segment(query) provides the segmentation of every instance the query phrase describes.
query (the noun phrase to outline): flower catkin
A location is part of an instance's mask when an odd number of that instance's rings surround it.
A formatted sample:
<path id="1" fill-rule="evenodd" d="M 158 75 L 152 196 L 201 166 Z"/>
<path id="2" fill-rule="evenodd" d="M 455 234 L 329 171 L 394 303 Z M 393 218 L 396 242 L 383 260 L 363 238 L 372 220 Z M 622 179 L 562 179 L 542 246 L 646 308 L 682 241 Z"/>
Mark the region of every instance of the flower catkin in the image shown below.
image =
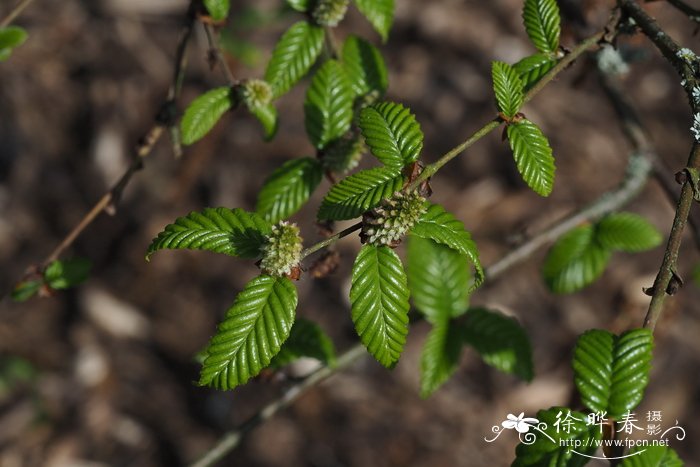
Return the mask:
<path id="1" fill-rule="evenodd" d="M 272 101 L 273 95 L 272 87 L 266 81 L 257 79 L 251 79 L 242 84 L 241 91 L 241 98 L 248 108 L 260 108 L 268 105 Z"/>
<path id="2" fill-rule="evenodd" d="M 318 0 L 315 7 L 312 12 L 312 17 L 317 24 L 321 26 L 335 27 L 345 16 L 348 6 L 349 0 Z"/>
<path id="3" fill-rule="evenodd" d="M 266 243 L 261 247 L 262 255 L 262 259 L 260 263 L 261 270 L 265 273 L 274 276 L 286 276 L 290 274 L 294 268 L 298 266 L 301 258 L 302 244 L 302 240 L 300 236 L 298 227 L 294 224 L 283 221 L 272 227 L 271 232 L 266 238 Z"/>
<path id="4" fill-rule="evenodd" d="M 363 225 L 361 233 L 361 240 L 365 243 L 379 246 L 383 245 L 396 246 L 402 238 L 415 224 L 426 211 L 424 198 L 414 191 L 409 193 L 397 192 L 390 198 L 384 201 L 377 207 L 367 212 L 363 217 Z"/>

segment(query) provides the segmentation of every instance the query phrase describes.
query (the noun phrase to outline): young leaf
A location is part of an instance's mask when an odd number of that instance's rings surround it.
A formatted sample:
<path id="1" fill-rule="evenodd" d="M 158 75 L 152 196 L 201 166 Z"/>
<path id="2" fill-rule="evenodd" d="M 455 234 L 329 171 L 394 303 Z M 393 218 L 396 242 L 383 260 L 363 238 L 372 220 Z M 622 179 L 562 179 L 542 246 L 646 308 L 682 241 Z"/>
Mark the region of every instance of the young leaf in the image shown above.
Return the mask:
<path id="1" fill-rule="evenodd" d="M 296 213 L 307 201 L 320 182 L 323 170 L 320 163 L 317 159 L 307 158 L 302 158 L 288 161 L 276 170 L 265 182 L 259 194 L 256 209 L 257 213 L 273 224 Z"/>
<path id="2" fill-rule="evenodd" d="M 275 368 L 279 368 L 287 365 L 297 360 L 302 357 L 309 357 L 314 358 L 331 367 L 335 366 L 335 350 L 331 340 L 316 323 L 302 318 L 298 318 L 292 327 L 289 337 L 282 346 L 279 352 L 272 360 L 270 366 Z"/>
<path id="3" fill-rule="evenodd" d="M 358 172 L 342 180 L 338 184 L 334 185 L 324 199 L 318 211 L 318 218 L 324 220 L 340 220 L 351 219 L 359 216 L 366 211 L 378 205 L 382 199 L 388 198 L 395 192 L 400 190 L 405 181 L 404 176 L 395 170 L 382 167 Z"/>
<path id="4" fill-rule="evenodd" d="M 596 227 L 596 238 L 601 246 L 613 250 L 619 250 L 629 252 L 638 252 L 651 249 L 659 245 L 663 239 L 661 233 L 650 223 L 644 218 L 638 215 L 632 213 L 622 212 L 624 213 L 611 214 L 599 221 Z"/>
<path id="5" fill-rule="evenodd" d="M 526 0 L 524 5 L 523 16 L 524 24 L 528 35 L 537 49 L 544 53 L 555 53 L 559 47 L 560 27 L 560 15 L 558 6 L 556 0 Z"/>
<path id="6" fill-rule="evenodd" d="M 556 293 L 572 293 L 582 289 L 597 279 L 604 271 L 610 255 L 609 251 L 598 244 L 595 238 L 594 226 L 584 225 L 574 229 L 563 236 L 553 245 L 546 258 L 543 268 L 543 275 L 546 283 L 550 290 Z"/>
<path id="7" fill-rule="evenodd" d="M 372 355 L 384 366 L 390 368 L 397 362 L 404 346 L 408 329 L 409 294 L 406 277 L 400 259 L 393 250 L 385 246 L 364 245 L 360 251 L 353 266 L 350 295 L 352 318 L 361 341 Z"/>
<path id="8" fill-rule="evenodd" d="M 385 165 L 399 170 L 408 164 L 417 161 L 423 146 L 423 134 L 414 116 L 409 109 L 400 104 L 391 102 L 383 102 L 363 109 L 361 113 L 359 125 L 368 147 L 373 155 Z"/>
<path id="9" fill-rule="evenodd" d="M 233 98 L 232 89 L 228 87 L 220 87 L 209 91 L 195 99 L 186 110 L 181 123 L 182 143 L 188 145 L 192 144 L 206 135 L 226 112 L 233 107 Z"/>
<path id="10" fill-rule="evenodd" d="M 427 398 L 451 377 L 457 369 L 462 348 L 462 338 L 457 325 L 451 324 L 448 318 L 434 324 L 426 339 L 421 356 L 420 391 L 421 397 Z"/>
<path id="11" fill-rule="evenodd" d="M 576 412 L 564 407 L 553 407 L 549 409 L 538 411 L 536 417 L 542 427 L 542 432 L 533 428 L 534 443 L 519 443 L 516 448 L 516 458 L 511 467 L 541 466 L 562 467 L 581 467 L 587 464 L 590 460 L 587 456 L 593 455 L 597 449 L 596 442 L 602 438 L 600 427 L 596 425 L 588 425 L 586 415 L 580 412 Z"/>
<path id="12" fill-rule="evenodd" d="M 278 123 L 277 110 L 272 102 L 268 104 L 263 106 L 249 108 L 249 110 L 257 119 L 263 127 L 265 140 L 270 141 L 276 133 Z"/>
<path id="13" fill-rule="evenodd" d="M 381 36 L 385 43 L 388 38 L 389 31 L 393 22 L 394 10 L 394 0 L 354 0 L 359 11 L 367 18 L 374 28 Z"/>
<path id="14" fill-rule="evenodd" d="M 486 363 L 504 372 L 512 374 L 526 381 L 531 381 L 533 377 L 533 365 L 531 347 L 527 334 L 517 320 L 497 312 L 481 308 L 473 308 L 467 312 L 464 327 L 464 336 L 465 342 L 474 347 Z"/>
<path id="15" fill-rule="evenodd" d="M 312 0 L 287 0 L 287 4 L 288 4 L 295 10 L 301 12 L 305 12 L 309 10 Z"/>
<path id="16" fill-rule="evenodd" d="M 410 232 L 413 235 L 427 239 L 430 239 L 440 244 L 445 245 L 455 250 L 466 257 L 473 265 L 476 271 L 475 280 L 472 290 L 477 287 L 483 282 L 484 276 L 484 272 L 479 259 L 478 249 L 469 232 L 465 230 L 464 225 L 441 206 L 436 204 L 429 204 L 427 211 L 416 224 Z"/>
<path id="17" fill-rule="evenodd" d="M 255 258 L 259 256 L 261 247 L 265 240 L 264 236 L 270 233 L 271 225 L 257 214 L 247 212 L 241 209 L 221 208 L 208 208 L 200 213 L 194 212 L 179 218 L 174 223 L 167 226 L 152 242 L 147 251 L 146 260 L 155 252 L 162 249 L 185 249 L 206 250 L 227 255 L 248 258 Z"/>
<path id="18" fill-rule="evenodd" d="M 524 119 L 507 126 L 507 134 L 516 164 L 519 172 L 529 187 L 542 196 L 549 196 L 553 188 L 555 172 L 555 163 L 551 148 L 547 139 L 536 125 L 528 120 Z"/>
<path id="19" fill-rule="evenodd" d="M 27 38 L 27 33 L 23 28 L 16 26 L 7 26 L 9 27 L 0 28 L 0 61 L 4 61 L 9 58 L 13 49 L 23 44 Z"/>
<path id="20" fill-rule="evenodd" d="M 508 117 L 514 117 L 517 113 L 522 105 L 524 96 L 523 83 L 515 69 L 506 63 L 496 61 L 492 63 L 492 71 L 493 87 L 499 110 Z"/>
<path id="21" fill-rule="evenodd" d="M 634 409 L 641 401 L 648 382 L 652 356 L 653 338 L 651 331 L 647 329 L 635 329 L 624 333 L 618 337 L 607 331 L 599 330 L 590 330 L 579 337 L 574 351 L 573 366 L 575 377 L 575 383 L 585 406 L 596 412 L 607 412 L 607 417 L 618 419 L 625 413 Z"/>
<path id="22" fill-rule="evenodd" d="M 40 280 L 27 280 L 16 284 L 11 293 L 11 297 L 13 301 L 18 302 L 23 302 L 34 296 L 41 288 L 44 282 Z"/>
<path id="23" fill-rule="evenodd" d="M 324 37 L 324 32 L 322 28 L 312 25 L 305 21 L 300 21 L 291 26 L 278 42 L 274 50 L 265 74 L 265 80 L 273 86 L 275 98 L 283 95 L 298 81 L 307 73 L 316 60 L 322 49 Z"/>
<path id="24" fill-rule="evenodd" d="M 631 449 L 622 463 L 622 467 L 682 467 L 683 463 L 674 450 L 667 446 L 656 446 L 651 445 L 647 446 L 636 446 Z"/>
<path id="25" fill-rule="evenodd" d="M 306 130 L 313 145 L 318 149 L 323 149 L 329 143 L 339 138 L 349 130 L 353 116 L 353 94 L 344 69 L 337 60 L 327 60 L 315 75 L 306 94 L 306 100 L 304 104 L 305 124 Z"/>
<path id="26" fill-rule="evenodd" d="M 229 0 L 204 0 L 204 4 L 207 10 L 211 16 L 215 21 L 221 21 L 226 19 L 228 15 L 230 6 Z"/>
<path id="27" fill-rule="evenodd" d="M 297 299 L 297 290 L 288 278 L 262 275 L 250 281 L 239 295 L 219 326 L 216 335 L 212 338 L 206 351 L 207 356 L 201 370 L 199 384 L 211 386 L 218 389 L 227 390 L 246 383 L 251 377 L 255 376 L 270 363 L 288 337 L 294 321 Z"/>
<path id="28" fill-rule="evenodd" d="M 452 318 L 459 316 L 467 310 L 469 294 L 470 271 L 467 258 L 457 251 L 449 247 L 431 240 L 412 235 L 409 239 L 407 272 L 412 299 L 417 309 L 426 316 L 427 320 L 434 324 Z"/>
<path id="29" fill-rule="evenodd" d="M 72 287 L 81 283 L 87 279 L 92 265 L 90 261 L 84 258 L 75 258 L 67 260 L 57 260 L 50 263 L 44 272 L 44 278 L 49 287 L 56 290 L 65 289 Z"/>
<path id="30" fill-rule="evenodd" d="M 356 36 L 349 36 L 345 41 L 342 52 L 342 60 L 348 77 L 354 92 L 357 97 L 375 91 L 381 95 L 385 93 L 388 85 L 387 69 L 383 58 L 379 50 L 370 43 Z"/>
<path id="31" fill-rule="evenodd" d="M 545 54 L 535 54 L 524 58 L 519 61 L 513 67 L 523 83 L 525 92 L 531 88 L 548 72 L 556 65 L 557 61 L 549 55 Z"/>

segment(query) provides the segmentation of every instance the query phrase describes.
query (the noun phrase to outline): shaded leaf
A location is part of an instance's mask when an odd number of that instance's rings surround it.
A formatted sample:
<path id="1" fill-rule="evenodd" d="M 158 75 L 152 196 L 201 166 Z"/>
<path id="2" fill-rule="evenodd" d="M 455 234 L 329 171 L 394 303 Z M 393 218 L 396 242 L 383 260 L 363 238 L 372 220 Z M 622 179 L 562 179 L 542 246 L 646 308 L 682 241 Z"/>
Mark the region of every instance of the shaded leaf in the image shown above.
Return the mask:
<path id="1" fill-rule="evenodd" d="M 374 28 L 381 36 L 384 41 L 386 41 L 393 22 L 394 12 L 394 0 L 354 0 L 359 11 L 367 18 Z"/>
<path id="2" fill-rule="evenodd" d="M 311 5 L 312 0 L 287 0 L 287 4 L 288 4 L 295 10 L 301 12 L 305 12 L 309 10 Z"/>
<path id="3" fill-rule="evenodd" d="M 26 40 L 28 36 L 26 31 L 22 28 L 17 26 L 7 26 L 9 27 L 0 28 L 0 61 L 4 61 L 9 58 L 13 49 L 23 44 Z"/>
<path id="4" fill-rule="evenodd" d="M 307 158 L 302 158 L 288 161 L 275 171 L 265 182 L 258 196 L 256 211 L 260 215 L 273 224 L 296 213 L 307 201 L 320 182 L 322 175 L 322 167 L 317 159 Z"/>
<path id="5" fill-rule="evenodd" d="M 18 302 L 23 302 L 27 300 L 37 294 L 43 285 L 43 281 L 39 280 L 26 280 L 28 281 L 23 281 L 16 284 L 11 293 L 11 297 L 13 301 Z"/>
<path id="6" fill-rule="evenodd" d="M 458 325 L 450 323 L 449 319 L 444 319 L 433 326 L 427 337 L 421 355 L 420 392 L 422 398 L 427 398 L 448 380 L 457 371 L 462 348 L 462 337 Z"/>
<path id="7" fill-rule="evenodd" d="M 241 209 L 221 208 L 207 208 L 200 213 L 194 212 L 179 218 L 174 223 L 167 226 L 152 242 L 147 251 L 146 259 L 149 260 L 151 255 L 160 249 L 185 249 L 206 250 L 227 255 L 248 258 L 255 258 L 259 256 L 261 247 L 265 241 L 265 235 L 270 233 L 271 225 L 261 217 L 256 214 L 247 212 Z"/>
<path id="8" fill-rule="evenodd" d="M 345 41 L 342 52 L 342 60 L 348 77 L 354 92 L 356 96 L 364 95 L 374 91 L 384 94 L 388 86 L 388 79 L 386 66 L 383 58 L 379 50 L 370 43 L 356 36 L 349 36 Z"/>
<path id="9" fill-rule="evenodd" d="M 596 227 L 596 238 L 600 245 L 611 250 L 619 250 L 629 252 L 638 252 L 648 250 L 660 245 L 663 239 L 661 234 L 651 223 L 641 216 L 632 213 L 625 212 L 608 215 L 599 222 Z"/>
<path id="10" fill-rule="evenodd" d="M 526 0 L 523 12 L 523 20 L 528 35 L 533 43 L 541 52 L 548 53 L 552 53 L 556 52 L 559 46 L 560 30 L 560 15 L 558 6 L 556 0 Z"/>
<path id="11" fill-rule="evenodd" d="M 187 145 L 192 144 L 206 135 L 220 119 L 224 113 L 231 109 L 233 105 L 233 95 L 231 87 L 220 87 L 211 90 L 195 99 L 187 108 L 181 122 L 182 143 Z"/>
<path id="12" fill-rule="evenodd" d="M 294 323 L 289 337 L 282 346 L 278 354 L 273 357 L 270 366 L 275 368 L 279 368 L 287 365 L 303 357 L 309 357 L 320 361 L 330 367 L 334 366 L 335 362 L 335 350 L 332 341 L 324 332 L 319 325 L 306 319 L 298 318 Z"/>
<path id="13" fill-rule="evenodd" d="M 53 289 L 57 290 L 69 288 L 84 282 L 88 276 L 92 265 L 90 261 L 84 258 L 74 258 L 67 260 L 57 260 L 50 263 L 44 272 L 44 278 L 47 284 Z"/>
<path id="14" fill-rule="evenodd" d="M 318 57 L 323 46 L 324 32 L 322 28 L 312 25 L 305 21 L 300 21 L 291 26 L 284 34 L 277 44 L 269 61 L 265 75 L 265 80 L 273 86 L 275 98 L 283 95 L 298 81 L 307 73 Z"/>
<path id="15" fill-rule="evenodd" d="M 548 72 L 556 65 L 557 61 L 549 55 L 545 54 L 535 54 L 522 59 L 513 66 L 514 69 L 520 78 L 523 84 L 525 93 L 531 88 Z"/>
<path id="16" fill-rule="evenodd" d="M 263 128 L 265 140 L 271 140 L 276 134 L 278 123 L 278 117 L 277 110 L 272 102 L 262 106 L 249 107 L 249 111 L 254 115 L 261 124 Z"/>
<path id="17" fill-rule="evenodd" d="M 634 446 L 628 453 L 629 456 L 622 463 L 622 467 L 682 467 L 683 463 L 674 450 L 667 446 Z"/>
<path id="18" fill-rule="evenodd" d="M 383 365 L 390 368 L 397 362 L 404 346 L 408 329 L 409 294 L 406 277 L 400 259 L 393 250 L 385 246 L 364 245 L 360 251 L 353 266 L 350 295 L 353 322 L 362 342 L 371 354 Z"/>
<path id="19" fill-rule="evenodd" d="M 285 277 L 275 277 L 263 275 L 251 280 L 239 295 L 219 326 L 216 335 L 212 338 L 206 351 L 207 356 L 202 367 L 199 384 L 211 386 L 218 389 L 227 390 L 246 383 L 252 377 L 268 366 L 289 336 L 294 320 L 297 303 L 297 291 L 291 281 Z"/>
<path id="20" fill-rule="evenodd" d="M 644 391 L 648 383 L 652 357 L 653 337 L 649 329 L 635 329 L 624 333 L 618 337 L 608 331 L 600 330 L 590 330 L 579 337 L 574 353 L 573 364 L 576 385 L 584 405 L 594 412 L 606 412 L 609 418 L 620 419 L 627 411 L 631 411 L 641 402 Z"/>
<path id="21" fill-rule="evenodd" d="M 334 185 L 324 199 L 317 214 L 319 219 L 338 220 L 352 219 L 361 215 L 366 211 L 375 207 L 384 199 L 389 198 L 395 192 L 400 190 L 404 183 L 404 176 L 396 171 L 381 167 L 366 170 L 353 174 Z"/>
<path id="22" fill-rule="evenodd" d="M 388 167 L 392 167 L 400 170 L 406 165 L 417 160 L 423 147 L 423 134 L 414 116 L 409 109 L 400 104 L 391 102 L 382 102 L 363 109 L 361 113 L 359 125 L 368 147 L 373 155 Z"/>
<path id="23" fill-rule="evenodd" d="M 508 117 L 514 117 L 518 112 L 523 103 L 524 96 L 523 83 L 515 69 L 506 63 L 496 61 L 492 63 L 492 71 L 493 87 L 499 110 Z"/>
<path id="24" fill-rule="evenodd" d="M 507 126 L 507 135 L 517 168 L 523 179 L 534 191 L 542 196 L 548 196 L 552 192 L 555 174 L 555 163 L 551 148 L 547 139 L 535 124 L 524 119 Z"/>
<path id="25" fill-rule="evenodd" d="M 331 142 L 341 137 L 349 130 L 353 116 L 353 96 L 349 81 L 343 68 L 337 60 L 327 60 L 314 76 L 307 92 L 304 105 L 305 123 L 306 130 L 313 145 L 318 149 L 322 149 Z"/>
<path id="26" fill-rule="evenodd" d="M 226 19 L 228 15 L 230 7 L 229 0 L 204 0 L 204 4 L 207 10 L 211 16 L 213 20 L 220 21 Z"/>

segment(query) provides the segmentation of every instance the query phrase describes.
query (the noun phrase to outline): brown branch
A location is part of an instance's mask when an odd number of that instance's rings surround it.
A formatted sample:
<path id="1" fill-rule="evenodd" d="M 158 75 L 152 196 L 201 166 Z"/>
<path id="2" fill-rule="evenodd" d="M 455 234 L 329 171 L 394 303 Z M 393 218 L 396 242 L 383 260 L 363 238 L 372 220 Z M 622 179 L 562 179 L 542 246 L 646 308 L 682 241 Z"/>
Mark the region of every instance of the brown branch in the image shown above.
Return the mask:
<path id="1" fill-rule="evenodd" d="M 700 23 L 700 10 L 692 7 L 683 1 L 681 0 L 665 0 L 670 4 L 683 13 L 692 21 L 697 22 L 695 23 Z"/>
<path id="2" fill-rule="evenodd" d="M 0 29 L 8 26 L 21 14 L 23 10 L 27 8 L 34 0 L 23 0 L 1 21 L 0 22 Z"/>

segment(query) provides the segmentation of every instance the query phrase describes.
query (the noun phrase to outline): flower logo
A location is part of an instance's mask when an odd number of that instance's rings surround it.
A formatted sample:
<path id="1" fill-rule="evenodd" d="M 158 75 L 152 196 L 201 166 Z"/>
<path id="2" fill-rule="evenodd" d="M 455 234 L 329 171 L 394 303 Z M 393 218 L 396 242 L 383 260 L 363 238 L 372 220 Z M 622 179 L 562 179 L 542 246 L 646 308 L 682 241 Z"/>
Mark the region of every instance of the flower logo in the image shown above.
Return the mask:
<path id="1" fill-rule="evenodd" d="M 517 417 L 512 414 L 507 414 L 507 419 L 502 422 L 502 426 L 506 429 L 514 429 L 520 433 L 527 433 L 532 425 L 536 426 L 539 422 L 537 418 L 524 417 L 524 412 L 521 412 Z"/>

